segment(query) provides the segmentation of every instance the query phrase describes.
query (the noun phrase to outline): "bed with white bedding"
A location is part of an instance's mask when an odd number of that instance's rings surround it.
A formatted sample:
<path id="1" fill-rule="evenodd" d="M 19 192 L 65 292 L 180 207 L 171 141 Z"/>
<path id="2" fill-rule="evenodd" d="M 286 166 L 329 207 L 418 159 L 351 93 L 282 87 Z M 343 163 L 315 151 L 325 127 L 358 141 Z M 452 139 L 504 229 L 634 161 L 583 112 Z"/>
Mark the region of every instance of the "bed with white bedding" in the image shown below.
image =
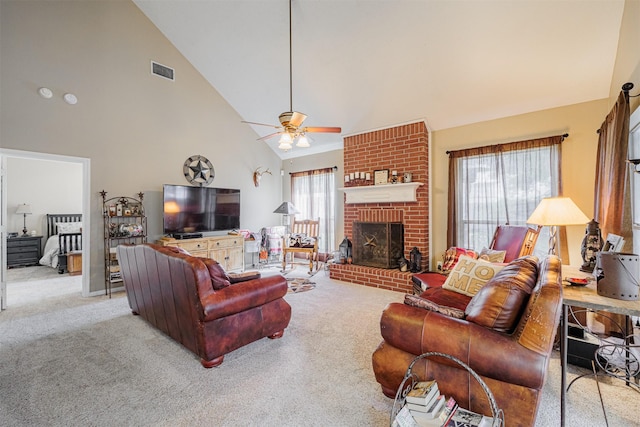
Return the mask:
<path id="1" fill-rule="evenodd" d="M 67 268 L 67 255 L 69 252 L 82 250 L 82 214 L 47 214 L 47 239 L 42 256 L 39 262 L 42 265 L 56 268 L 60 274 L 64 273 Z"/>

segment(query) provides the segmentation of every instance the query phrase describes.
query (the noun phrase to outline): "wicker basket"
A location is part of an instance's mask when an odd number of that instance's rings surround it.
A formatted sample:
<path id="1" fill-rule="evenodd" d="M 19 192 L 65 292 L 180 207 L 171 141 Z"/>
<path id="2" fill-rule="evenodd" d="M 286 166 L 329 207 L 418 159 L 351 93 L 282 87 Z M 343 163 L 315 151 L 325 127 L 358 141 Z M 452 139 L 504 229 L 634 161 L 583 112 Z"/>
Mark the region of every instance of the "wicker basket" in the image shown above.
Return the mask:
<path id="1" fill-rule="evenodd" d="M 394 402 L 390 419 L 390 426 L 392 425 L 397 414 L 404 405 L 408 393 L 419 380 L 416 374 L 412 372 L 414 364 L 422 359 L 434 356 L 442 357 L 450 360 L 465 368 L 476 380 L 480 384 L 488 399 L 490 404 L 493 420 L 492 427 L 500 427 L 504 425 L 504 414 L 502 410 L 498 408 L 494 396 L 480 376 L 465 363 L 453 356 L 438 352 L 427 352 L 418 356 L 412 361 L 408 367 L 405 375 L 397 391 Z"/>

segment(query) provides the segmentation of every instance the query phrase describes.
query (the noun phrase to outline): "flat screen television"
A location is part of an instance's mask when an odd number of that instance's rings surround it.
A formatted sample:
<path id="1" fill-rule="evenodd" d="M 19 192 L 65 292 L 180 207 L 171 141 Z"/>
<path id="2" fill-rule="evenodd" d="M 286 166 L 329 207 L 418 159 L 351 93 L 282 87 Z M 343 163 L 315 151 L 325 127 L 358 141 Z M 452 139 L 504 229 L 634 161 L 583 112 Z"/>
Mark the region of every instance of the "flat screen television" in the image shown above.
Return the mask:
<path id="1" fill-rule="evenodd" d="M 191 233 L 201 233 L 228 230 L 240 228 L 240 189 L 230 189 L 164 184 L 163 189 L 163 223 L 164 233 L 168 235 L 179 235 Z"/>

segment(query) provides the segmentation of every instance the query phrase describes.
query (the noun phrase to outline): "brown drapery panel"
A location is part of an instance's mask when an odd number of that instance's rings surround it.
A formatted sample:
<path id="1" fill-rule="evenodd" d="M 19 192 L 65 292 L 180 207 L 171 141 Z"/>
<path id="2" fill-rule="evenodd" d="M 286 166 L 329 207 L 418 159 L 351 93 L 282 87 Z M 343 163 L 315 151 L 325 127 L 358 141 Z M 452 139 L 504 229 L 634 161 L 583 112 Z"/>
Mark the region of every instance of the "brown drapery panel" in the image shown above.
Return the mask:
<path id="1" fill-rule="evenodd" d="M 449 159 L 448 207 L 447 247 L 456 246 L 456 237 L 458 234 L 457 224 L 458 212 L 456 188 L 456 178 L 458 175 L 458 163 L 455 159 L 474 156 L 504 153 L 511 151 L 531 149 L 550 146 L 560 144 L 568 134 L 540 138 L 506 143 L 452 151 L 448 151 Z M 561 195 L 562 191 L 561 182 L 561 171 L 558 171 L 559 189 Z"/>
<path id="2" fill-rule="evenodd" d="M 631 211 L 629 184 L 629 169 L 627 165 L 630 111 L 628 93 L 621 92 L 613 108 L 606 118 L 598 131 L 599 135 L 596 165 L 594 204 L 595 220 L 599 222 L 603 238 L 611 233 L 621 236 L 625 239 L 625 250 L 630 249 L 632 242 Z"/>

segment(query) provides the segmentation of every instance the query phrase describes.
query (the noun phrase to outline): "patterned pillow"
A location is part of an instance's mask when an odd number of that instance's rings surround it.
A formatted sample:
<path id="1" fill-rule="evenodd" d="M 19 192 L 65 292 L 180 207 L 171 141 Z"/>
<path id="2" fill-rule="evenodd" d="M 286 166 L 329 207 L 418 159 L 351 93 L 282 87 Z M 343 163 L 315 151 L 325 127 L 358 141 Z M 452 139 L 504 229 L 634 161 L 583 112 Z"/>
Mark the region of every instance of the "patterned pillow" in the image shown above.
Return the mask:
<path id="1" fill-rule="evenodd" d="M 460 319 L 464 318 L 464 311 L 456 308 L 451 307 L 441 306 L 427 299 L 411 294 L 406 294 L 405 297 L 404 304 L 412 306 L 422 308 L 433 311 L 452 317 Z"/>
<path id="2" fill-rule="evenodd" d="M 506 254 L 506 250 L 499 251 L 486 248 L 483 248 L 478 257 L 480 259 L 491 262 L 496 263 L 503 263 L 505 259 Z"/>
<path id="3" fill-rule="evenodd" d="M 450 247 L 445 253 L 444 260 L 442 268 L 442 274 L 446 275 L 450 273 L 457 263 L 459 259 L 459 257 L 464 255 L 472 258 L 476 260 L 478 256 L 476 252 L 470 249 L 461 248 L 457 247 Z"/>
<path id="4" fill-rule="evenodd" d="M 60 222 L 56 223 L 58 234 L 64 233 L 78 233 L 82 232 L 82 222 Z"/>
<path id="5" fill-rule="evenodd" d="M 202 260 L 207 267 L 208 268 L 212 283 L 213 290 L 219 290 L 223 289 L 231 285 L 229 278 L 224 270 L 217 261 L 209 258 L 202 258 Z"/>
<path id="6" fill-rule="evenodd" d="M 495 264 L 483 260 L 471 258 L 467 256 L 461 256 L 458 262 L 447 278 L 442 287 L 445 289 L 473 297 L 476 293 L 504 267 L 503 265 Z"/>

